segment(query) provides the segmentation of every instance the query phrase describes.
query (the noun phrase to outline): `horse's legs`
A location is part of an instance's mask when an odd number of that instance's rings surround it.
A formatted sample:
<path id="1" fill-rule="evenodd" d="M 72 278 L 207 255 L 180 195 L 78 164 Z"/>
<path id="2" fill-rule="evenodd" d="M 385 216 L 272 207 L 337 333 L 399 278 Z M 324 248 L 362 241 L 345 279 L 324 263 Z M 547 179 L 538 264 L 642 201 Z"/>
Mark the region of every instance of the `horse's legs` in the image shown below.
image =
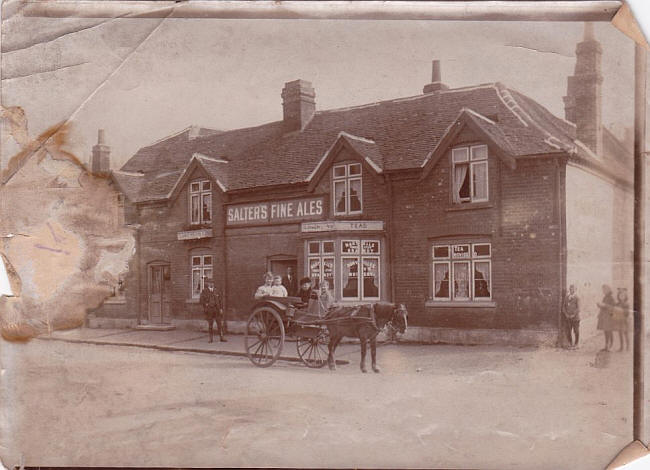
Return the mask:
<path id="1" fill-rule="evenodd" d="M 328 356 L 327 360 L 328 366 L 331 370 L 335 370 L 337 368 L 336 367 L 334 359 L 334 352 L 336 339 L 335 336 L 331 330 L 330 332 L 330 336 L 328 346 Z"/>
<path id="2" fill-rule="evenodd" d="M 381 369 L 377 366 L 376 361 L 376 336 L 369 340 L 370 341 L 371 355 L 372 369 L 375 373 L 379 373 Z"/>
<path id="3" fill-rule="evenodd" d="M 366 338 L 360 335 L 361 354 L 360 365 L 361 372 L 366 373 L 367 371 L 365 363 L 366 363 L 366 357 L 367 347 Z"/>
<path id="4" fill-rule="evenodd" d="M 343 336 L 337 335 L 331 336 L 330 341 L 328 346 L 329 350 L 328 357 L 328 365 L 331 370 L 336 370 L 336 366 L 334 357 L 336 349 Z"/>

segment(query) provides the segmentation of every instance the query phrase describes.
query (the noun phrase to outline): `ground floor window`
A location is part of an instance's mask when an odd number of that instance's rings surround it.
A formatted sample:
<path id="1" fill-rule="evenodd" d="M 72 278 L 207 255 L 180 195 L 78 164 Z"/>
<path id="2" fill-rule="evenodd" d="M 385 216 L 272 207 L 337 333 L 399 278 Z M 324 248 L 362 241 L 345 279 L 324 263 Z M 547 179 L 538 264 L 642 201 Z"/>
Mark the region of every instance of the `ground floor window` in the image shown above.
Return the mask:
<path id="1" fill-rule="evenodd" d="M 307 268 L 309 276 L 316 288 L 324 279 L 328 284 L 331 291 L 337 293 L 337 297 L 343 300 L 379 300 L 381 293 L 381 240 L 356 239 L 346 238 L 338 240 L 317 240 L 307 242 Z"/>
<path id="2" fill-rule="evenodd" d="M 206 279 L 213 278 L 213 259 L 212 255 L 191 255 L 191 266 L 192 298 L 199 298 L 201 292 L 204 288 Z"/>
<path id="3" fill-rule="evenodd" d="M 491 243 L 480 242 L 482 243 L 434 244 L 432 248 L 432 259 L 433 299 L 441 301 L 486 301 L 492 299 L 491 268 Z"/>

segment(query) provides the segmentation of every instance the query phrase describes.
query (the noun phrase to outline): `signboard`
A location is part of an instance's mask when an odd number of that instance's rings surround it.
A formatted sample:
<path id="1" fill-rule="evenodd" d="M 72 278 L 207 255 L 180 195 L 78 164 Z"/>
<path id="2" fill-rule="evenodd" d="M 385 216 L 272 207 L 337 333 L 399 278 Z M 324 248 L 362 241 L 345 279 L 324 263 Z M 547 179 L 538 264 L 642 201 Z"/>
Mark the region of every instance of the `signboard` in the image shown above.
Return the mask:
<path id="1" fill-rule="evenodd" d="M 382 231 L 384 228 L 383 221 L 326 221 L 322 222 L 306 222 L 302 224 L 301 229 L 302 232 L 316 232 L 339 231 Z"/>
<path id="2" fill-rule="evenodd" d="M 298 222 L 306 220 L 313 220 L 322 219 L 324 215 L 324 201 L 323 197 L 306 198 L 253 203 L 237 204 L 228 206 L 226 212 L 226 226 L 252 225 Z"/>
<path id="3" fill-rule="evenodd" d="M 177 232 L 177 240 L 186 240 L 206 238 L 212 237 L 213 233 L 212 229 L 200 229 L 196 230 Z"/>

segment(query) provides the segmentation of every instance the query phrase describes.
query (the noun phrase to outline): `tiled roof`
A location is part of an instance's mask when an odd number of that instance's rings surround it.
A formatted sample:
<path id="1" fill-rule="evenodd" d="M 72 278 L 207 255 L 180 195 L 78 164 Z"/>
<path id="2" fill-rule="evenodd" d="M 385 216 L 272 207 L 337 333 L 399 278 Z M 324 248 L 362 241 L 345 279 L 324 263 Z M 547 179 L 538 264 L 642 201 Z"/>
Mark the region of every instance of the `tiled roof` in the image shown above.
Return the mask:
<path id="1" fill-rule="evenodd" d="M 348 108 L 318 111 L 303 130 L 284 134 L 281 121 L 189 139 L 185 132 L 140 150 L 123 166 L 122 170 L 146 172 L 146 181 L 140 192 L 140 200 L 164 197 L 174 185 L 173 174 L 178 178 L 195 153 L 214 158 L 229 160 L 228 165 L 208 162 L 206 169 L 217 176 L 229 191 L 264 186 L 301 183 L 307 180 L 339 135 L 350 135 L 346 139 L 360 154 L 369 159 L 384 171 L 419 168 L 464 107 L 481 117 L 472 118 L 498 142 L 502 142 L 513 157 L 574 151 L 575 126 L 554 116 L 542 106 L 522 94 L 496 83 L 442 91 Z"/>
<path id="2" fill-rule="evenodd" d="M 140 173 L 132 173 L 121 171 L 113 171 L 112 173 L 113 180 L 117 185 L 119 189 L 130 201 L 135 202 L 139 200 L 139 194 L 144 182 L 144 175 Z"/>

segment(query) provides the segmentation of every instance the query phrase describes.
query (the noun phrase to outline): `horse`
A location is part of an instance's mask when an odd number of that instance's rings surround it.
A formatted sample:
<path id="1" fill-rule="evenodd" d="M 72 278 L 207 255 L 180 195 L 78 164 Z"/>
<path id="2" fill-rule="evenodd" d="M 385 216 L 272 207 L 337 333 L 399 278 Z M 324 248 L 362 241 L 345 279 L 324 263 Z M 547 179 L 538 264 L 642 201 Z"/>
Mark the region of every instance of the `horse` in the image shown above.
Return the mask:
<path id="1" fill-rule="evenodd" d="M 361 372 L 367 373 L 365 362 L 367 349 L 367 342 L 370 342 L 372 369 L 375 373 L 381 372 L 376 363 L 376 338 L 379 332 L 389 323 L 402 334 L 406 331 L 407 325 L 408 312 L 403 304 L 396 305 L 391 303 L 379 302 L 374 304 L 363 305 L 355 307 L 340 307 L 332 309 L 325 317 L 325 323 L 328 329 L 330 337 L 328 347 L 329 351 L 327 360 L 330 370 L 336 370 L 334 355 L 337 347 L 343 337 L 351 337 L 360 339 L 361 349 L 361 360 L 360 364 Z"/>

